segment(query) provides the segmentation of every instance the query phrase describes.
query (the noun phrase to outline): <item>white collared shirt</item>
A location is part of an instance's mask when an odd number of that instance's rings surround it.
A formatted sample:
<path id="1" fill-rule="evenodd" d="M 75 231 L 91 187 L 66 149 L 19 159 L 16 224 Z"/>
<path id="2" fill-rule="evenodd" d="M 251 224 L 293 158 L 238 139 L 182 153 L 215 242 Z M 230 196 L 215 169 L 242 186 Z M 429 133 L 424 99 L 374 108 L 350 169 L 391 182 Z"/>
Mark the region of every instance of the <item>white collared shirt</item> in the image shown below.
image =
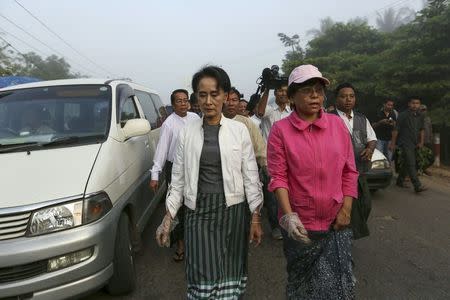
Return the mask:
<path id="1" fill-rule="evenodd" d="M 280 120 L 290 115 L 291 111 L 290 107 L 287 104 L 285 108 L 282 112 L 279 106 L 274 107 L 268 106 L 266 109 L 265 115 L 262 117 L 261 122 L 261 128 L 262 134 L 266 142 L 267 142 L 268 137 L 272 126 L 275 122 Z"/>
<path id="2" fill-rule="evenodd" d="M 350 114 L 351 118 L 349 119 L 345 113 L 337 109 L 336 109 L 339 115 L 344 122 L 348 129 L 351 135 L 352 133 L 353 135 L 353 124 L 354 114 L 353 109 Z M 367 139 L 366 143 L 377 140 L 376 134 L 367 118 L 366 119 L 366 123 Z"/>
<path id="3" fill-rule="evenodd" d="M 200 119 L 198 115 L 189 111 L 185 117 L 181 117 L 175 113 L 172 113 L 164 122 L 161 127 L 160 135 L 153 162 L 153 166 L 151 170 L 151 180 L 158 180 L 160 172 L 161 172 L 166 160 L 173 162 L 175 154 L 178 138 L 179 133 L 182 128 L 190 121 Z"/>
<path id="4" fill-rule="evenodd" d="M 261 130 L 261 119 L 255 114 L 251 116 L 250 119 L 258 128 L 259 129 Z"/>

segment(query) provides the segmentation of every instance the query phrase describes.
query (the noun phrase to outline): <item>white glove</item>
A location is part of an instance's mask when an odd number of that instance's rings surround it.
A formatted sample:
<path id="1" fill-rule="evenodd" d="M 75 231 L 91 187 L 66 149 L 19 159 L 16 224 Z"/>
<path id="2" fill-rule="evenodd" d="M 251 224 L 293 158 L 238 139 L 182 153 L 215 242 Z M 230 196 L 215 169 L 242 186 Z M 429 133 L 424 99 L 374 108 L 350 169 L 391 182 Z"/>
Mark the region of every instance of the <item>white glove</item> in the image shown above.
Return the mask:
<path id="1" fill-rule="evenodd" d="M 279 221 L 279 225 L 285 230 L 287 231 L 289 237 L 297 241 L 302 241 L 306 243 L 310 243 L 311 241 L 308 236 L 308 233 L 304 226 L 301 222 L 299 218 L 297 213 L 293 212 L 295 213 L 290 213 L 283 215 Z"/>
<path id="2" fill-rule="evenodd" d="M 178 223 L 177 219 L 172 219 L 169 213 L 167 213 L 164 217 L 161 224 L 159 226 L 156 231 L 156 240 L 159 246 L 162 247 L 170 247 L 170 233 L 175 227 Z"/>

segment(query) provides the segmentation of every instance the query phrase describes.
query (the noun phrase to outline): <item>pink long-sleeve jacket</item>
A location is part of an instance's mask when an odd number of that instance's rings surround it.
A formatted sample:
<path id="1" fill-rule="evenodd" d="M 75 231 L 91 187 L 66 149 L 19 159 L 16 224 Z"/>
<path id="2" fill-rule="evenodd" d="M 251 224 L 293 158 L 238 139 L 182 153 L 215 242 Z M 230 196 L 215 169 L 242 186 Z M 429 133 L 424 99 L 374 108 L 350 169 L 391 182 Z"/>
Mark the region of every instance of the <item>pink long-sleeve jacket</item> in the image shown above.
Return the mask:
<path id="1" fill-rule="evenodd" d="M 313 231 L 326 231 L 335 220 L 338 212 L 342 206 L 344 196 L 350 196 L 356 199 L 358 194 L 357 189 L 358 172 L 356 171 L 352 144 L 348 130 L 343 122 L 339 117 L 322 111 L 319 118 L 312 123 L 301 119 L 296 112 L 292 112 L 289 116 L 275 123 L 272 128 L 268 140 L 268 168 L 271 179 L 269 186 L 269 191 L 274 191 L 279 188 L 284 188 L 288 190 L 290 203 L 293 211 L 297 212 L 306 229 Z M 283 214 L 280 209 L 279 218 Z"/>

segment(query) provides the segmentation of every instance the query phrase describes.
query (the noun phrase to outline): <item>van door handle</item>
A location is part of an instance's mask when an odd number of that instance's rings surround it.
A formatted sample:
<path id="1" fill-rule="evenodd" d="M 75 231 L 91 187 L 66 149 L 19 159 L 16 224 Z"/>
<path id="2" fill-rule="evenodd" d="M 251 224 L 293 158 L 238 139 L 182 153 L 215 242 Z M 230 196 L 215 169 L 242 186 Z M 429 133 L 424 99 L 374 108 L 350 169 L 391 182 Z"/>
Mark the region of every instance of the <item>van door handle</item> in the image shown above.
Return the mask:
<path id="1" fill-rule="evenodd" d="M 148 141 L 145 141 L 145 148 L 149 148 L 149 144 Z"/>

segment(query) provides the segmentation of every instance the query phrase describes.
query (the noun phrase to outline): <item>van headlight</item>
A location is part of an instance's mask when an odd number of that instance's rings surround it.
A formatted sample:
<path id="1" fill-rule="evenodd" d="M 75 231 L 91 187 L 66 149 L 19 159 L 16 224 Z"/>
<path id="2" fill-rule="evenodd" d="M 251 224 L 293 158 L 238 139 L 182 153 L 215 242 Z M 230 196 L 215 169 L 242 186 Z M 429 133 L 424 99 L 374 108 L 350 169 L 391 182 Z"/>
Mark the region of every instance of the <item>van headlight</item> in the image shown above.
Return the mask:
<path id="1" fill-rule="evenodd" d="M 59 205 L 43 208 L 32 213 L 32 215 L 28 227 L 27 236 L 33 236 L 68 229 L 93 222 L 101 218 L 112 208 L 112 204 L 107 194 L 102 192 L 83 199 L 65 203 Z"/>
<path id="2" fill-rule="evenodd" d="M 377 161 L 373 161 L 372 164 L 371 168 L 374 169 L 386 169 L 390 168 L 390 165 L 388 161 L 386 160 L 375 160 Z"/>

